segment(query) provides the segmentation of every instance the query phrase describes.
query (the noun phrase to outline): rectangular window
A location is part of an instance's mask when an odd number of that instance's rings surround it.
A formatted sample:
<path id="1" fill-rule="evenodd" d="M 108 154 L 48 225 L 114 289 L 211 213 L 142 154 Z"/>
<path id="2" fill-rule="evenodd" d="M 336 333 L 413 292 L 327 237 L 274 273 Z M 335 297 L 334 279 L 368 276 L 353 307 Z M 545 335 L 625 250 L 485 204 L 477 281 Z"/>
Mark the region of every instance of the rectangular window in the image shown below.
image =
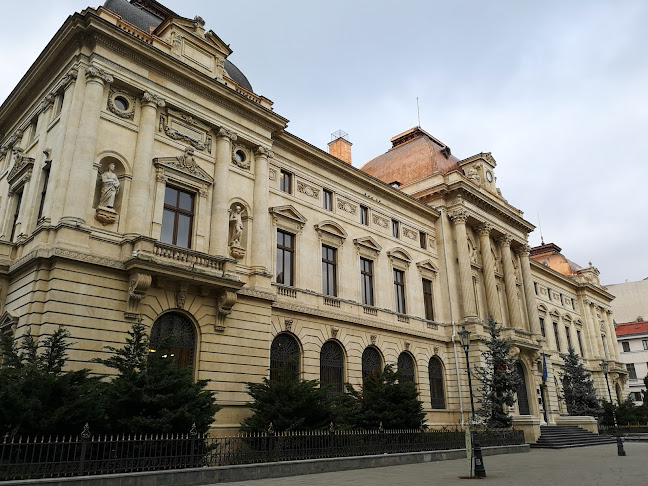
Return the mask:
<path id="1" fill-rule="evenodd" d="M 22 188 L 21 191 L 16 194 L 16 206 L 13 218 L 11 233 L 9 241 L 13 242 L 15 235 L 16 230 L 19 216 L 20 212 L 23 194 Z"/>
<path id="2" fill-rule="evenodd" d="M 323 208 L 329 211 L 332 211 L 333 207 L 333 193 L 329 190 L 324 189 L 323 192 Z"/>
<path id="3" fill-rule="evenodd" d="M 571 298 L 571 306 L 574 311 L 575 309 L 575 302 L 573 298 Z"/>
<path id="4" fill-rule="evenodd" d="M 65 92 L 61 91 L 58 97 L 57 104 L 55 110 L 55 116 L 60 114 L 61 113 L 64 100 Z"/>
<path id="5" fill-rule="evenodd" d="M 556 344 L 556 348 L 560 353 L 561 349 L 559 335 L 558 327 L 558 323 L 554 322 L 553 323 L 554 335 Z"/>
<path id="6" fill-rule="evenodd" d="M 535 295 L 538 295 L 538 286 L 537 282 L 534 282 L 534 287 Z"/>
<path id="7" fill-rule="evenodd" d="M 337 296 L 336 275 L 336 249 L 322 244 L 322 292 L 326 295 L 333 296 Z"/>
<path id="8" fill-rule="evenodd" d="M 579 330 L 577 330 L 577 336 L 580 354 L 581 357 L 585 356 L 584 355 L 582 342 L 582 338 L 581 331 Z"/>
<path id="9" fill-rule="evenodd" d="M 628 341 L 622 341 L 622 348 L 623 352 L 630 352 L 630 346 Z M 644 343 L 646 342 L 645 340 Z M 644 348 L 645 350 L 645 345 Z"/>
<path id="10" fill-rule="evenodd" d="M 161 235 L 160 239 L 163 242 L 187 248 L 191 248 L 192 234 L 192 229 L 194 213 L 194 194 L 168 186 L 165 189 L 163 217 Z"/>
<path id="11" fill-rule="evenodd" d="M 425 318 L 428 320 L 434 320 L 433 296 L 432 291 L 432 282 L 427 279 L 422 279 L 423 287 L 423 294 L 425 313 Z"/>
<path id="12" fill-rule="evenodd" d="M 292 194 L 292 174 L 282 169 L 280 172 L 280 190 L 287 193 Z"/>
<path id="13" fill-rule="evenodd" d="M 540 317 L 539 320 L 541 333 L 543 337 L 546 337 L 545 325 L 545 321 L 544 318 Z"/>
<path id="14" fill-rule="evenodd" d="M 563 294 L 560 294 L 559 296 L 561 304 L 564 305 Z"/>
<path id="15" fill-rule="evenodd" d="M 365 258 L 360 258 L 361 275 L 362 297 L 362 304 L 369 306 L 374 306 L 373 281 L 373 261 Z"/>
<path id="16" fill-rule="evenodd" d="M 552 290 L 549 288 L 547 288 L 547 294 L 550 301 L 552 300 Z"/>
<path id="17" fill-rule="evenodd" d="M 393 237 L 398 238 L 399 238 L 400 234 L 400 225 L 398 221 L 394 220 L 392 220 L 392 233 Z"/>
<path id="18" fill-rule="evenodd" d="M 648 350 L 648 340 L 642 340 L 643 349 L 646 350 Z"/>
<path id="19" fill-rule="evenodd" d="M 360 216 L 361 224 L 365 225 L 369 225 L 368 210 L 369 209 L 365 206 L 360 205 Z"/>
<path id="20" fill-rule="evenodd" d="M 393 281 L 394 285 L 395 305 L 395 310 L 397 313 L 404 314 L 406 313 L 405 298 L 405 290 L 404 275 L 404 271 L 396 269 L 393 269 Z"/>
<path id="21" fill-rule="evenodd" d="M 38 214 L 37 217 L 37 222 L 42 218 L 43 214 L 44 204 L 47 192 L 48 186 L 51 167 L 51 161 L 44 167 L 43 172 L 44 172 L 43 177 L 44 179 L 42 188 Z"/>
<path id="22" fill-rule="evenodd" d="M 641 392 L 633 392 L 633 400 L 636 401 L 642 401 L 642 397 Z"/>
<path id="23" fill-rule="evenodd" d="M 570 328 L 567 326 L 565 326 L 566 339 L 567 341 L 568 349 L 571 348 L 573 348 L 571 340 L 570 332 Z"/>
<path id="24" fill-rule="evenodd" d="M 419 232 L 420 246 L 423 249 L 427 249 L 427 237 L 426 233 L 423 232 Z"/>
<path id="25" fill-rule="evenodd" d="M 277 229 L 277 249 L 276 272 L 276 282 L 282 284 L 292 286 L 294 285 L 294 267 L 295 237 L 294 235 Z"/>
<path id="26" fill-rule="evenodd" d="M 626 364 L 626 365 L 630 380 L 631 379 L 637 379 L 637 376 L 634 363 L 633 363 Z"/>

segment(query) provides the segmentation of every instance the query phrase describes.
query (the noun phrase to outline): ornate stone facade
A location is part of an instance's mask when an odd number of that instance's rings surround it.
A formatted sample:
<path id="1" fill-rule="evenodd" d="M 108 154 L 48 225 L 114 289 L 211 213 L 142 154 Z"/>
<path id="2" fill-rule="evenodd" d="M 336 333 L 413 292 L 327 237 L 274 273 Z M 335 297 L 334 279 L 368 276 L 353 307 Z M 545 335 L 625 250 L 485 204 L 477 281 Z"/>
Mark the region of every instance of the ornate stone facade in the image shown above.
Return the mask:
<path id="1" fill-rule="evenodd" d="M 563 410 L 554 381 L 568 343 L 578 348 L 601 390 L 604 385 L 597 364 L 603 357 L 611 362 L 612 378 L 623 387 L 625 375 L 610 340 L 613 334 L 609 309 L 611 297 L 600 284 L 594 266 L 569 276 L 535 260 L 525 243 L 534 226 L 500 196 L 493 175 L 496 160 L 488 153 L 458 160 L 449 148 L 417 127 L 396 138 L 388 157 L 402 157 L 380 174 L 394 175 L 400 165 L 418 162 L 407 148 L 422 142 L 432 148 L 438 163 L 425 178 L 385 180 L 365 166 L 371 177 L 286 131 L 287 120 L 272 110 L 272 101 L 253 92 L 246 78 L 223 62 L 231 52 L 226 44 L 185 18 L 171 18 L 156 32 L 143 27 L 140 37 L 127 36 L 116 24 L 115 15 L 101 7 L 84 11 L 73 29 L 62 28 L 0 110 L 0 229 L 0 331 L 20 336 L 30 329 L 38 339 L 65 325 L 72 334 L 71 362 L 104 374 L 107 370 L 86 358 L 105 355 L 104 345 L 120 346 L 134 318 L 150 327 L 171 312 L 192 320 L 195 332 L 194 377 L 209 380 L 223 408 L 217 416 L 216 429 L 234 430 L 245 415 L 246 381 L 259 381 L 268 374 L 273 339 L 287 334 L 298 343 L 300 373 L 306 379 L 320 379 L 319 353 L 325 343 L 332 340 L 344 349 L 344 381 L 359 386 L 364 352 L 370 347 L 373 361 L 396 364 L 402 352 L 412 356 L 415 378 L 430 424 L 452 426 L 468 418 L 468 392 L 455 333 L 464 325 L 475 335 L 475 357 L 489 313 L 496 317 L 518 350 L 526 379 L 529 411 L 513 408 L 512 414 L 528 413 L 534 426 L 545 420 L 552 424 Z M 430 388 L 430 362 L 443 378 L 443 387 Z M 77 31 L 90 38 L 82 55 L 76 56 Z M 543 385 L 539 365 L 544 351 L 551 378 Z M 333 280 L 323 287 L 322 264 L 333 266 Z M 323 208 L 323 188 L 335 203 Z M 397 189 L 388 184 L 395 180 L 404 181 Z"/>

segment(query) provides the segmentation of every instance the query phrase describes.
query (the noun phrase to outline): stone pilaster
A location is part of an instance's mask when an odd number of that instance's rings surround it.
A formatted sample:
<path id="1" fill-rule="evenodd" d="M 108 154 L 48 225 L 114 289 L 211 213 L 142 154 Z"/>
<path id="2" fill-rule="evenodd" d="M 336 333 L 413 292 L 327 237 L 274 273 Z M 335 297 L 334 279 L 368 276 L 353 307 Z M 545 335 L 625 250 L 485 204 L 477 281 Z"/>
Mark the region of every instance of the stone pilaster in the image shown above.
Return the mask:
<path id="1" fill-rule="evenodd" d="M 152 196 L 151 192 L 153 177 L 153 170 L 152 159 L 158 107 L 165 107 L 165 100 L 149 92 L 145 92 L 141 98 L 141 111 L 138 135 L 133 164 L 132 180 L 130 188 L 129 207 L 130 217 L 127 222 L 127 233 L 151 236 L 150 231 L 152 220 Z"/>
<path id="2" fill-rule="evenodd" d="M 585 303 L 587 303 L 589 310 L 593 331 L 593 335 L 596 345 L 597 352 L 599 357 L 603 358 L 603 357 L 607 358 L 603 345 L 601 333 L 600 324 L 597 318 L 596 313 L 596 303 L 589 301 Z"/>
<path id="3" fill-rule="evenodd" d="M 273 152 L 264 147 L 260 146 L 255 152 L 255 164 L 254 168 L 255 174 L 254 186 L 253 227 L 251 242 L 251 262 L 255 270 L 265 272 L 270 266 L 269 255 L 268 234 L 270 230 L 270 221 L 268 209 L 269 205 L 269 158 L 273 158 Z"/>
<path id="4" fill-rule="evenodd" d="M 614 327 L 611 316 L 611 310 L 602 309 L 602 315 L 605 323 L 606 329 L 606 337 L 608 341 L 608 348 L 610 359 L 613 359 L 620 362 L 620 354 L 618 349 L 618 345 L 616 337 L 616 333 Z"/>
<path id="5" fill-rule="evenodd" d="M 524 327 L 521 320 L 521 316 L 517 294 L 517 289 L 510 245 L 512 239 L 510 235 L 504 235 L 498 239 L 502 258 L 504 276 L 504 280 L 510 321 L 509 326 L 523 329 Z"/>
<path id="6" fill-rule="evenodd" d="M 530 252 L 530 248 L 528 244 L 524 244 L 517 252 L 520 258 L 521 276 L 524 289 L 527 312 L 529 319 L 529 330 L 535 335 L 538 340 L 542 339 L 538 313 L 535 296 L 535 292 L 531 270 L 529 256 Z"/>
<path id="7" fill-rule="evenodd" d="M 216 156 L 214 170 L 214 184 L 212 196 L 211 221 L 209 250 L 210 254 L 228 256 L 228 236 L 229 218 L 227 205 L 229 194 L 228 178 L 229 172 L 229 168 L 232 156 L 232 141 L 237 140 L 237 135 L 233 132 L 222 127 L 217 133 L 216 142 Z"/>
<path id="8" fill-rule="evenodd" d="M 490 241 L 490 233 L 493 227 L 486 223 L 478 228 L 479 239 L 480 243 L 482 263 L 482 269 L 484 277 L 484 281 L 486 292 L 488 311 L 498 323 L 502 322 L 501 310 L 494 272 L 495 271 L 493 258 Z"/>
<path id="9" fill-rule="evenodd" d="M 72 165 L 68 180 L 69 190 L 67 191 L 62 220 L 83 224 L 90 208 L 88 204 L 94 194 L 95 186 L 95 178 L 94 161 L 101 109 L 104 99 L 104 90 L 105 84 L 113 82 L 113 77 L 102 69 L 95 65 L 90 65 L 85 70 L 86 82 L 85 95 L 81 117 L 78 128 Z"/>
<path id="10" fill-rule="evenodd" d="M 449 215 L 454 225 L 455 235 L 457 246 L 462 303 L 463 317 L 467 319 L 476 319 L 477 315 L 473 288 L 471 267 L 466 228 L 466 222 L 469 214 L 464 210 L 459 209 L 454 211 Z"/>

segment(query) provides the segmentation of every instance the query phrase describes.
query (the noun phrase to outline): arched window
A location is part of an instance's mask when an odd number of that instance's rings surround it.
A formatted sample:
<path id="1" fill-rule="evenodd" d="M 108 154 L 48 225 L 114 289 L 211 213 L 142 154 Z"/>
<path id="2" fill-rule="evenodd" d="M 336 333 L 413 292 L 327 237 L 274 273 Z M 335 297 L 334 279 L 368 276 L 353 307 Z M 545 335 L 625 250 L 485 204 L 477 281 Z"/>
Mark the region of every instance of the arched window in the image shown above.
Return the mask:
<path id="1" fill-rule="evenodd" d="M 344 357 L 343 350 L 340 344 L 335 341 L 329 340 L 323 344 L 320 354 L 320 382 L 322 386 L 332 385 L 332 394 L 338 394 L 343 392 L 344 378 Z"/>
<path id="2" fill-rule="evenodd" d="M 516 365 L 516 370 L 520 379 L 520 383 L 517 389 L 517 397 L 519 413 L 521 415 L 530 415 L 529 401 L 527 393 L 526 378 L 523 366 L 518 362 Z"/>
<path id="3" fill-rule="evenodd" d="M 282 368 L 287 367 L 298 376 L 300 369 L 300 349 L 297 340 L 291 335 L 287 333 L 281 333 L 275 337 L 272 343 L 270 353 L 270 380 L 276 380 L 280 378 L 279 373 Z"/>
<path id="4" fill-rule="evenodd" d="M 175 312 L 168 312 L 157 318 L 152 327 L 150 338 L 150 348 L 151 352 L 161 351 L 170 357 L 174 357 L 179 367 L 193 367 L 194 359 L 196 335 L 194 326 L 191 320 L 185 315 Z"/>
<path id="5" fill-rule="evenodd" d="M 411 355 L 407 352 L 403 352 L 399 355 L 397 364 L 401 382 L 415 382 L 415 372 L 414 361 Z"/>
<path id="6" fill-rule="evenodd" d="M 379 373 L 382 369 L 382 359 L 380 353 L 376 347 L 370 346 L 364 349 L 362 357 L 362 375 L 363 381 L 369 375 L 373 373 Z"/>
<path id="7" fill-rule="evenodd" d="M 428 370 L 429 374 L 431 405 L 431 409 L 446 409 L 445 402 L 444 383 L 443 366 L 441 360 L 436 357 L 432 357 L 429 362 Z"/>

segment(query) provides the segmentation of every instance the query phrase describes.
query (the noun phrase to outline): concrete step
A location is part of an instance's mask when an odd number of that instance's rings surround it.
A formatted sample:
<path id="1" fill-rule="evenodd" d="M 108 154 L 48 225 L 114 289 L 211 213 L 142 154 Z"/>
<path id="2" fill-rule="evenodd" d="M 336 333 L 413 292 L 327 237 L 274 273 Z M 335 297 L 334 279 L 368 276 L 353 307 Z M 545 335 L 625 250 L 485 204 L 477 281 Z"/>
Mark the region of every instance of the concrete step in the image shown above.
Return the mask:
<path id="1" fill-rule="evenodd" d="M 582 447 L 605 444 L 611 444 L 616 442 L 615 438 L 607 436 L 603 436 L 595 434 L 575 426 L 541 426 L 541 434 L 538 440 L 535 444 L 529 444 L 533 448 L 540 448 L 557 449 L 577 447 Z"/>

